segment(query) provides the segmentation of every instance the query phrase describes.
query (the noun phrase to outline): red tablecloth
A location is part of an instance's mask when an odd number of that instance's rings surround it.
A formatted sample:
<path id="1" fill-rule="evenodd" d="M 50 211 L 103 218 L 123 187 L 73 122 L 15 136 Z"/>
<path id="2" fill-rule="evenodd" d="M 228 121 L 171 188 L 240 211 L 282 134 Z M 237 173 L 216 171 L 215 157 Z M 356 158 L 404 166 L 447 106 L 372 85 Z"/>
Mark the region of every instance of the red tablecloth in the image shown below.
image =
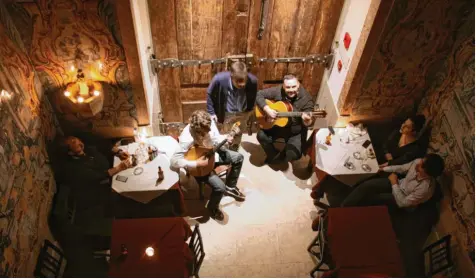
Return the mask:
<path id="1" fill-rule="evenodd" d="M 109 277 L 189 277 L 189 272 L 188 267 L 193 257 L 184 240 L 191 236 L 190 228 L 183 218 L 146 218 L 142 219 L 120 219 L 113 222 L 111 245 L 111 253 Z M 148 246 L 155 248 L 155 254 L 152 258 L 145 255 L 145 250 Z M 121 256 L 121 246 L 124 244 L 129 252 L 126 256 Z"/>
<path id="2" fill-rule="evenodd" d="M 367 274 L 388 274 L 389 277 L 403 277 L 403 269 L 400 254 L 388 211 L 385 206 L 371 206 L 373 207 L 333 208 L 328 209 L 328 229 L 327 234 L 330 252 L 333 260 L 339 270 L 339 277 L 342 277 L 342 273 L 345 273 L 346 277 L 358 277 Z"/>

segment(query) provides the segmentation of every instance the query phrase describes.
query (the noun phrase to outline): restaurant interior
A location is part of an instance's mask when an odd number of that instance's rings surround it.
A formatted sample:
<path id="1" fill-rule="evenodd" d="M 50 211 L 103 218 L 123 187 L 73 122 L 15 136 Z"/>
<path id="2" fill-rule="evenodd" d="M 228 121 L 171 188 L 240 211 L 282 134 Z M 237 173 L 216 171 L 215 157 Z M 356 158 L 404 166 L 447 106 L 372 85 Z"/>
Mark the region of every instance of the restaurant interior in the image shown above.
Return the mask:
<path id="1" fill-rule="evenodd" d="M 7 0 L 0 0 L 0 277 L 145 277 L 164 278 L 187 277 L 251 278 L 340 277 L 474 277 L 475 235 L 475 130 L 474 1 L 458 0 Z"/>

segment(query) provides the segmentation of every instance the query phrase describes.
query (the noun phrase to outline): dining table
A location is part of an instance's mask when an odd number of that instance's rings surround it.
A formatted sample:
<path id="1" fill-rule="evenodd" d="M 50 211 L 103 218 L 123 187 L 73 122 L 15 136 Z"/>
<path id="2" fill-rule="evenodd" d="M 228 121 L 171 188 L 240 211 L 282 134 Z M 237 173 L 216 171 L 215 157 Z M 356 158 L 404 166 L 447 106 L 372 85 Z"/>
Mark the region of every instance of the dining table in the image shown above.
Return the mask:
<path id="1" fill-rule="evenodd" d="M 109 277 L 156 278 L 181 278 L 190 277 L 193 265 L 193 253 L 186 242 L 190 237 L 192 233 L 191 228 L 183 218 L 179 217 L 171 218 L 154 218 L 122 219 L 114 220 L 112 226 L 112 232 L 109 265 Z"/>
<path id="2" fill-rule="evenodd" d="M 368 132 L 364 129 L 351 133 L 357 129 L 345 128 L 334 128 L 332 132 L 327 128 L 321 128 L 313 132 L 312 137 L 312 147 L 310 150 L 310 155 L 313 165 L 314 171 L 318 179 L 318 184 L 314 187 L 318 188 L 320 183 L 324 180 L 326 176 L 331 176 L 348 186 L 353 186 L 358 182 L 374 175 L 378 172 L 379 167 Z M 365 142 L 369 145 L 364 146 Z"/>
<path id="3" fill-rule="evenodd" d="M 150 146 L 156 149 L 156 156 L 151 160 L 122 171 L 112 177 L 112 189 L 114 193 L 115 201 L 115 211 L 118 218 L 145 217 L 152 217 L 162 215 L 173 210 L 175 214 L 181 214 L 185 212 L 184 196 L 179 183 L 179 173 L 171 168 L 170 163 L 171 158 L 178 147 L 178 142 L 173 138 L 169 136 L 157 136 L 155 137 L 143 138 L 141 141 L 133 142 L 127 145 L 119 146 L 119 149 L 126 151 L 131 155 L 135 155 L 138 151 L 141 144 L 147 148 Z M 163 172 L 163 180 L 158 180 L 159 176 L 158 171 L 160 166 Z M 121 163 L 119 158 L 115 155 L 114 162 L 115 166 Z"/>
<path id="4" fill-rule="evenodd" d="M 327 223 L 326 236 L 331 258 L 340 277 L 404 277 L 404 268 L 396 236 L 392 226 L 391 220 L 386 206 L 370 206 L 368 207 L 359 207 L 329 208 L 327 214 Z"/>

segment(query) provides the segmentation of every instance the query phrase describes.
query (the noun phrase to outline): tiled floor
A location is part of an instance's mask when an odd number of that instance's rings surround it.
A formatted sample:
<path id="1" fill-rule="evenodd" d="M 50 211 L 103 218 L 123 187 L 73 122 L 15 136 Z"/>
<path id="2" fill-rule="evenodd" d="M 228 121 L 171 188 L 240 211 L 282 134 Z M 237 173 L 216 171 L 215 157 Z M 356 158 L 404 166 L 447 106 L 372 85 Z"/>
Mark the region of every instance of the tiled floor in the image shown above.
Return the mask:
<path id="1" fill-rule="evenodd" d="M 311 223 L 313 218 L 317 213 L 310 197 L 310 189 L 316 181 L 315 175 L 303 180 L 297 178 L 293 173 L 293 167 L 290 163 L 286 171 L 274 170 L 266 165 L 260 167 L 252 165 L 264 160 L 264 153 L 259 146 L 255 135 L 251 136 L 244 135 L 240 152 L 245 156 L 245 160 L 238 186 L 247 196 L 245 203 L 238 203 L 228 196 L 222 199 L 221 205 L 225 215 L 225 220 L 220 223 L 212 219 L 202 223 L 200 227 L 203 238 L 206 256 L 200 271 L 200 277 L 309 277 L 309 273 L 315 265 L 311 257 L 306 250 L 307 246 L 313 239 L 315 234 L 311 229 Z M 190 182 L 186 193 L 187 205 L 192 219 L 204 214 L 202 208 L 204 204 L 197 200 L 196 183 Z M 308 161 L 306 157 L 294 165 L 294 172 L 304 169 Z"/>

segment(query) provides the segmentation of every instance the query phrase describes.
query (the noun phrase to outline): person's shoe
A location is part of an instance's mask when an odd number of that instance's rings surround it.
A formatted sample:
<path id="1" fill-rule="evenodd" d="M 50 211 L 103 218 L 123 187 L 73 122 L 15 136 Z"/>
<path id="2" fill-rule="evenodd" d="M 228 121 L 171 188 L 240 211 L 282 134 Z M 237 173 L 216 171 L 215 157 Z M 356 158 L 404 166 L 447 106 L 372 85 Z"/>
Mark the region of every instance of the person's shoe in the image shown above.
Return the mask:
<path id="1" fill-rule="evenodd" d="M 312 191 L 310 195 L 311 197 L 312 198 L 316 200 L 318 200 L 322 198 L 323 198 L 323 193 L 320 193 L 320 191 L 313 190 L 315 191 Z"/>
<path id="2" fill-rule="evenodd" d="M 236 187 L 232 187 L 226 186 L 226 189 L 225 194 L 232 197 L 236 200 L 241 202 L 245 201 L 245 195 Z"/>
<path id="3" fill-rule="evenodd" d="M 318 231 L 321 217 L 321 215 L 317 215 L 317 217 L 313 220 L 312 225 L 312 230 L 314 231 Z"/>
<path id="4" fill-rule="evenodd" d="M 222 211 L 218 208 L 216 209 L 208 209 L 210 213 L 210 217 L 218 221 L 223 221 L 224 219 L 224 215 Z"/>

